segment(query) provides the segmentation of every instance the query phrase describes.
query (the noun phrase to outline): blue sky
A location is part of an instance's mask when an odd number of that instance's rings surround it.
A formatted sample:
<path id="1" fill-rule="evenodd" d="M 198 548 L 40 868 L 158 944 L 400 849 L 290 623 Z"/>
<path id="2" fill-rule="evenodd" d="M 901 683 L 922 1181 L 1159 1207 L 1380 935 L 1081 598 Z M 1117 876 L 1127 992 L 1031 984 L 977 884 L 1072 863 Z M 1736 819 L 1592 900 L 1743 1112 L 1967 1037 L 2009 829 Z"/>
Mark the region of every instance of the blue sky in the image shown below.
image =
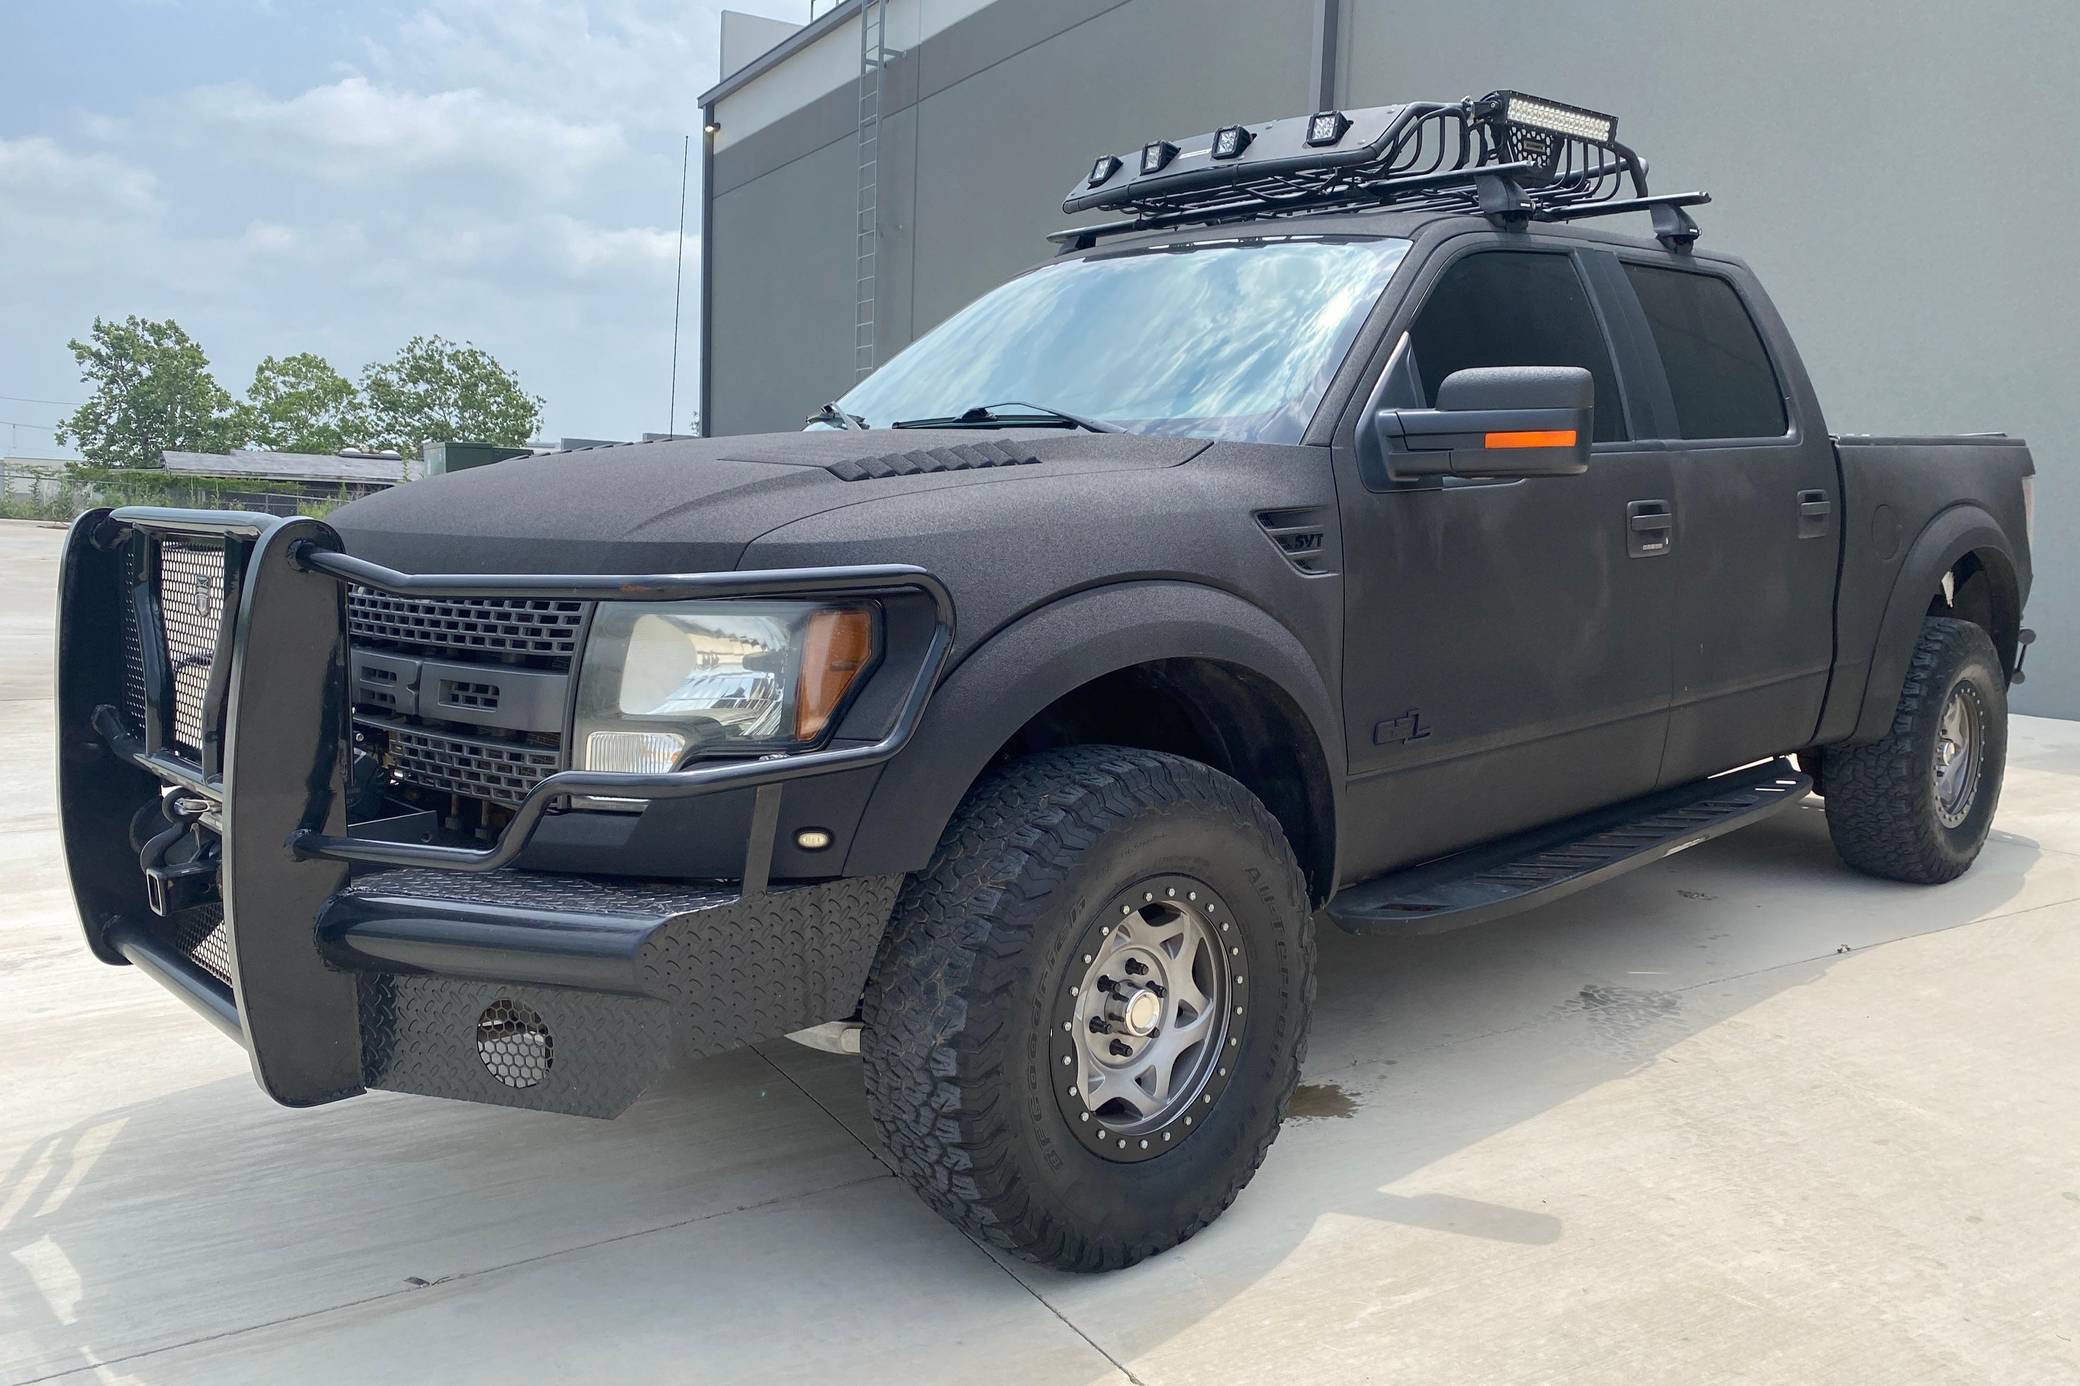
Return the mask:
<path id="1" fill-rule="evenodd" d="M 491 351 L 547 401 L 546 434 L 625 437 L 687 423 L 697 392 L 698 95 L 716 80 L 718 0 L 420 0 L 407 4 L 242 0 L 0 0 L 0 397 L 0 421 L 49 425 L 83 394 L 65 340 L 86 334 L 95 315 L 174 317 L 203 345 L 222 384 L 240 394 L 261 357 L 316 350 L 350 377 L 420 332 L 471 340 Z M 677 420 L 667 420 L 681 135 L 696 134 L 688 218 Z M 0 451 L 54 456 L 49 432 L 0 425 Z M 809 0 L 729 0 L 728 8 L 802 20 Z"/>

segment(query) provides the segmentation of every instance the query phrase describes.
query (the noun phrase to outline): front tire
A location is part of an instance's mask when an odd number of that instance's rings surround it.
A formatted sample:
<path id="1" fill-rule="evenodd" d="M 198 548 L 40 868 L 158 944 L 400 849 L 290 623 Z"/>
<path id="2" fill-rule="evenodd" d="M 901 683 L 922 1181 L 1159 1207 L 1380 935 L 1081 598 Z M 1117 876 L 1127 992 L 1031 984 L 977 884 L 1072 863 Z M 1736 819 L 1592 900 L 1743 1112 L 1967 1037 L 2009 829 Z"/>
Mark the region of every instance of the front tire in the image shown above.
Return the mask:
<path id="1" fill-rule="evenodd" d="M 924 1201 L 972 1235 L 1036 1262 L 1078 1271 L 1124 1267 L 1173 1246 L 1205 1227 L 1231 1203 L 1262 1161 L 1297 1083 L 1315 980 L 1311 913 L 1301 873 L 1276 819 L 1243 786 L 1205 765 L 1162 753 L 1115 747 L 1077 747 L 1035 754 L 989 774 L 962 802 L 928 868 L 907 882 L 868 981 L 862 1049 L 870 1106 L 885 1152 Z"/>
<path id="2" fill-rule="evenodd" d="M 1951 617 L 1925 618 L 1890 732 L 1872 745 L 1828 748 L 1824 754 L 1827 820 L 1834 846 L 1847 864 L 1870 875 L 1917 884 L 1936 884 L 1955 879 L 1972 865 L 1985 843 L 2002 784 L 2007 736 L 2006 678 L 1991 639 L 1980 626 Z"/>

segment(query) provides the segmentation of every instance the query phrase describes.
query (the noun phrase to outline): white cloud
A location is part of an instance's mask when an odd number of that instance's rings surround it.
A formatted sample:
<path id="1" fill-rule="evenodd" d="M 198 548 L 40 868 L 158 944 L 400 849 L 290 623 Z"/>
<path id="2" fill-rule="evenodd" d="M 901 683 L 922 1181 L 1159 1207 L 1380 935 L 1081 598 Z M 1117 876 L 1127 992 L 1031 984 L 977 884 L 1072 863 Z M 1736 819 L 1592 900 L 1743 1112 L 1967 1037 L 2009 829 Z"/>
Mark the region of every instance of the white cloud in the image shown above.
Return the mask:
<path id="1" fill-rule="evenodd" d="M 98 112 L 81 111 L 74 114 L 74 120 L 82 134 L 94 141 L 105 144 L 119 143 L 130 138 L 132 133 L 130 122 L 124 119 Z"/>
<path id="2" fill-rule="evenodd" d="M 94 215 L 132 217 L 156 213 L 161 205 L 153 173 L 105 152 L 71 152 L 46 136 L 30 136 L 17 139 L 0 138 L 0 204 L 23 212 L 84 217 Z"/>
<path id="3" fill-rule="evenodd" d="M 268 218 L 249 221 L 241 233 L 223 246 L 227 258 L 242 269 L 255 269 L 264 264 L 286 265 L 300 263 L 324 267 L 327 271 L 347 277 L 356 259 L 369 251 L 366 226 L 357 221 L 333 221 L 296 225 Z"/>
<path id="4" fill-rule="evenodd" d="M 365 76 L 351 76 L 280 100 L 242 82 L 194 89 L 185 99 L 186 112 L 207 129 L 236 138 L 251 152 L 308 175 L 343 181 L 379 181 L 419 173 L 460 169 L 501 169 L 531 181 L 563 184 L 622 151 L 621 129 L 613 122 L 569 122 L 473 87 L 423 93 L 376 86 Z"/>
<path id="5" fill-rule="evenodd" d="M 401 24 L 393 40 L 366 46 L 371 68 L 423 86 L 481 85 L 496 91 L 525 87 L 531 101 L 571 119 L 593 119 L 604 110 L 629 129 L 684 133 L 698 127 L 697 95 L 715 79 L 720 0 L 427 0 Z M 798 18 L 806 14 L 806 0 L 728 0 L 727 7 Z"/>
<path id="6" fill-rule="evenodd" d="M 679 237 L 672 228 L 646 227 L 606 228 L 567 216 L 555 215 L 542 219 L 552 254 L 566 272 L 579 276 L 619 273 L 670 273 L 679 252 Z M 689 233 L 684 250 L 689 264 L 699 264 L 699 237 Z"/>

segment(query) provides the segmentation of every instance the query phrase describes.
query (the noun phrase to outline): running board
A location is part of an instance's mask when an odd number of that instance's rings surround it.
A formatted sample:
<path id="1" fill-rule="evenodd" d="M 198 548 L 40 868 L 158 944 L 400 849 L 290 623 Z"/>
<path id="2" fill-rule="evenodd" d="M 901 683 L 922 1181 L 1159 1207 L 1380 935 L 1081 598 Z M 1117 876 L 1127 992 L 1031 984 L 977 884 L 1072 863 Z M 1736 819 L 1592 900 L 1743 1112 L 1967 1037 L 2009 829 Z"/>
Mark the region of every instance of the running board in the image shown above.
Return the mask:
<path id="1" fill-rule="evenodd" d="M 1794 806 L 1812 789 L 1812 780 L 1786 759 L 1688 784 L 1408 868 L 1342 890 L 1328 905 L 1327 914 L 1349 933 L 1417 935 L 1439 933 L 1499 918 L 1552 901 L 1651 863 Z"/>

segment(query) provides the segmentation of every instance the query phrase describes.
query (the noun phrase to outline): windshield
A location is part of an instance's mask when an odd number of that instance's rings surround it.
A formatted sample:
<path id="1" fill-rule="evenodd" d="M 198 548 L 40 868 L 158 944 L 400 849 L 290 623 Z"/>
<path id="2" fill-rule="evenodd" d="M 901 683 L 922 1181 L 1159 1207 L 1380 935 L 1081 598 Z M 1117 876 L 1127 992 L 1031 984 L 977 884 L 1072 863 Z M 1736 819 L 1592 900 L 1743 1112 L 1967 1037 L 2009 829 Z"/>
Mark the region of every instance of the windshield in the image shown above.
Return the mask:
<path id="1" fill-rule="evenodd" d="M 1361 322 L 1409 247 L 1400 238 L 1293 238 L 1124 251 L 1044 266 L 994 289 L 913 343 L 837 402 L 840 409 L 878 428 L 900 421 L 957 415 L 973 406 L 1016 402 L 1096 419 L 1135 432 L 1188 434 L 1256 442 L 1297 443 Z M 996 412 L 1014 416 L 1032 411 L 1007 407 Z"/>

